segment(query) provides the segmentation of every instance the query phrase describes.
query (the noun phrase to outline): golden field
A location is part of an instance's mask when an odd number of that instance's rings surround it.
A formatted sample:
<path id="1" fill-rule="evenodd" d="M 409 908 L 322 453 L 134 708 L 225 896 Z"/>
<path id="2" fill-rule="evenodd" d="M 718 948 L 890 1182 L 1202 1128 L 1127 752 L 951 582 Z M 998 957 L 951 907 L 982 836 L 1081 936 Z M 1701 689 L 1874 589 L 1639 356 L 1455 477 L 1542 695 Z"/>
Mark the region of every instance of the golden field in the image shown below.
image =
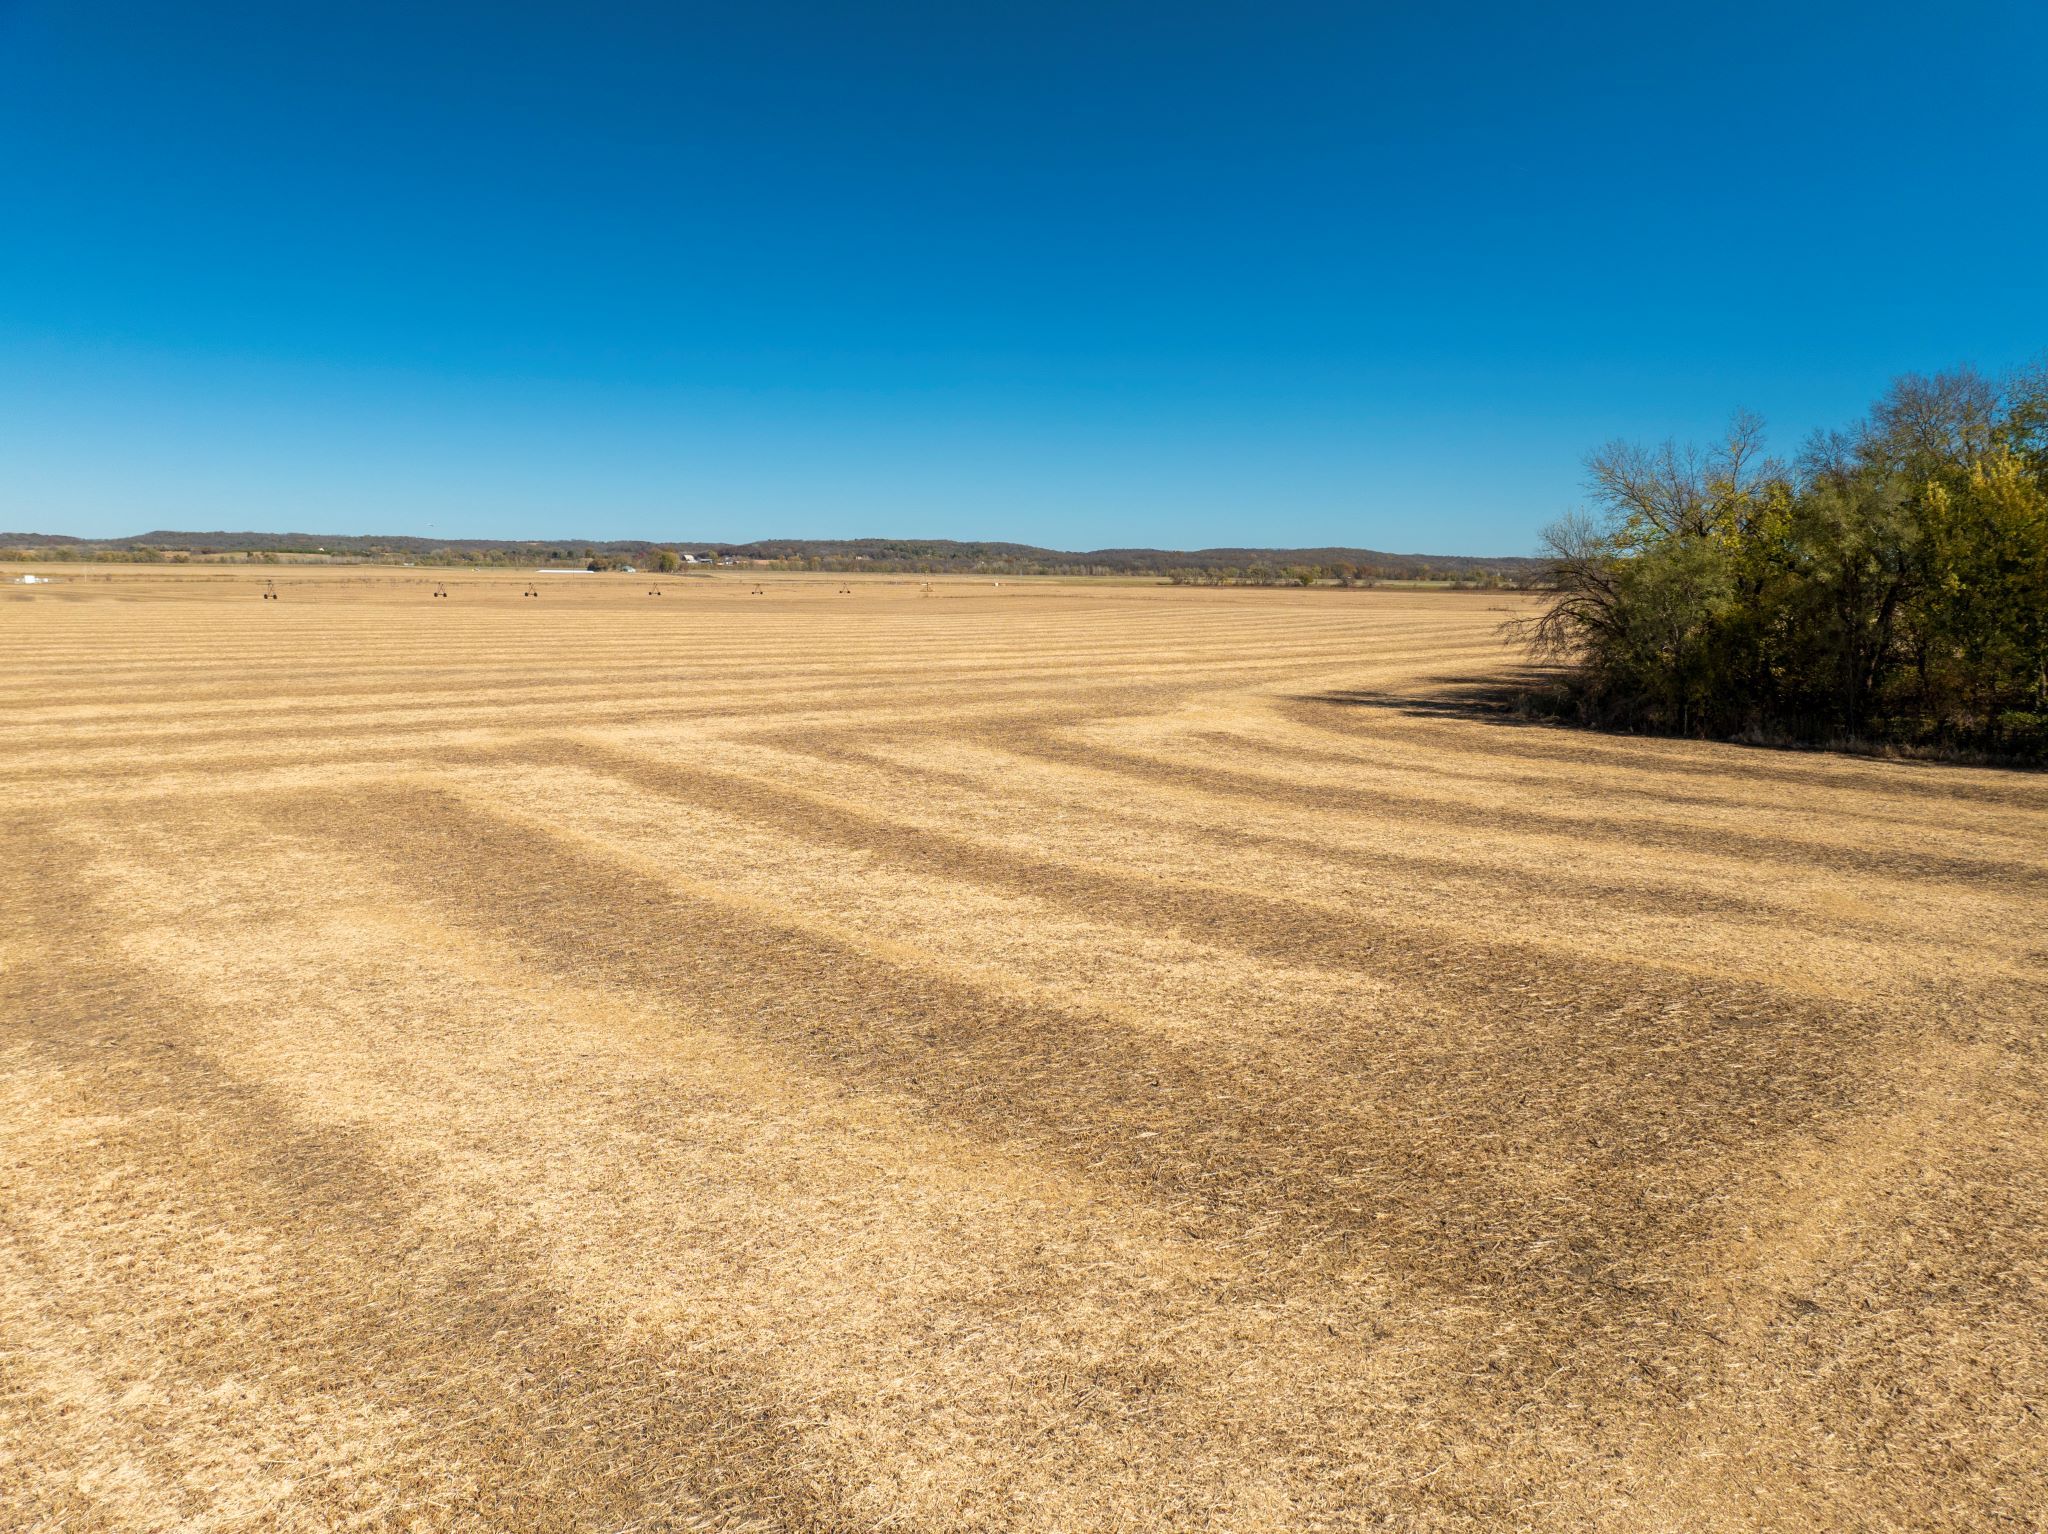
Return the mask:
<path id="1" fill-rule="evenodd" d="M 1018 582 L 709 577 L 520 577 L 341 568 L 153 571 L 41 566 L 57 586 L 0 585 L 0 1092 L 0 1527 L 9 1530 L 1975 1530 L 2044 1528 L 2048 1491 L 2048 777 L 1614 736 L 1516 722 L 1480 690 L 1515 665 L 1495 632 L 1514 598 L 1450 593 L 1219 591 Z"/>

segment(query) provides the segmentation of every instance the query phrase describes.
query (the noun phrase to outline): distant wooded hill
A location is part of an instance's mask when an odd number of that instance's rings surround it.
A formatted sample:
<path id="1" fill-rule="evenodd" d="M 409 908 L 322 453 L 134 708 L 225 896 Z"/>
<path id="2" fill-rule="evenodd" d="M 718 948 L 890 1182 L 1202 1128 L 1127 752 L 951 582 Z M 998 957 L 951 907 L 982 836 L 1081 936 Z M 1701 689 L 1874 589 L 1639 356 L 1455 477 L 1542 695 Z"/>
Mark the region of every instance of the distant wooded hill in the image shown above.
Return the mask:
<path id="1" fill-rule="evenodd" d="M 1535 558 L 1391 553 L 1361 548 L 1219 548 L 1198 550 L 1114 549 L 1072 552 L 1012 543 L 869 538 L 840 540 L 770 539 L 741 543 L 711 541 L 434 539 L 408 536 L 160 530 L 126 537 L 94 539 L 35 533 L 0 533 L 0 557 L 69 560 L 253 558 L 275 560 L 340 560 L 465 565 L 516 565 L 539 562 L 655 563 L 667 554 L 722 557 L 794 568 L 935 573 L 1151 575 L 1187 582 L 1238 581 L 1264 584 L 1426 579 L 1505 585 L 1533 584 L 1541 579 L 1546 563 Z"/>

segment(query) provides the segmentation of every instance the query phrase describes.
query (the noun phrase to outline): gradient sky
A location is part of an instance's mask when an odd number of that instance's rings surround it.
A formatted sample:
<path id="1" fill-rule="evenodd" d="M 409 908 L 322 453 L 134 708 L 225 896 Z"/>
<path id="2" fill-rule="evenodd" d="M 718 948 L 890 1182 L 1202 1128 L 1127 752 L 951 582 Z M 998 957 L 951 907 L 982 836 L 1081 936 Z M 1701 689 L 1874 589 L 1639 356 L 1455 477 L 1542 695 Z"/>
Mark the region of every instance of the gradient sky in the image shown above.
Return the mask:
<path id="1" fill-rule="evenodd" d="M 0 0 L 0 528 L 105 535 L 168 527 L 573 537 L 948 536 L 1068 546 L 1339 545 L 1516 554 L 1579 495 L 1579 458 L 1607 437 L 1710 434 L 1737 405 L 1762 410 L 1786 450 L 1815 425 L 1847 422 L 1894 373 L 1969 360 L 1997 369 L 2048 347 L 2048 4 L 1434 6 L 1192 3 L 574 5 L 430 3 L 111 4 Z"/>

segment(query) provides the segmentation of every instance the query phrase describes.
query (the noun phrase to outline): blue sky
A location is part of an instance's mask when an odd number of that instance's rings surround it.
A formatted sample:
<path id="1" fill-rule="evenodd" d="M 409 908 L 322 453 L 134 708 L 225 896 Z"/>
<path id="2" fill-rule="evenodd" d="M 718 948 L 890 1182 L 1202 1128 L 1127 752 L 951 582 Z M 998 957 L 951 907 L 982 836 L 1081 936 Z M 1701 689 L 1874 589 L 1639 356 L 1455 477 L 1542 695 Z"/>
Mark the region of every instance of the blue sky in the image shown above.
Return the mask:
<path id="1" fill-rule="evenodd" d="M 1654 6 L 1035 3 L 626 5 L 306 3 L 143 5 L 0 0 L 0 528 L 104 535 L 167 527 L 582 537 L 951 536 L 1070 546 L 1339 545 L 1516 554 L 1578 497 L 1580 456 L 1610 436 L 1707 435 L 1738 405 L 1763 411 L 1787 450 L 1812 426 L 1845 422 L 1895 373 L 1966 360 L 2001 368 L 2048 348 L 2047 5 L 2024 3 Z"/>

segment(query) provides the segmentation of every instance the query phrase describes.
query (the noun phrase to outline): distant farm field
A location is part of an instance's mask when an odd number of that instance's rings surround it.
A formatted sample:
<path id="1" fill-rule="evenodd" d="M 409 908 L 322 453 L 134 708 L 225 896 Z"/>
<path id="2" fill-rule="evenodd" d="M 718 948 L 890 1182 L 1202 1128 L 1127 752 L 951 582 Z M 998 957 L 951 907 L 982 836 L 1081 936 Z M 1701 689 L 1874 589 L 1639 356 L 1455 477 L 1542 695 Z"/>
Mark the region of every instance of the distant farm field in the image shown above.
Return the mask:
<path id="1" fill-rule="evenodd" d="M 0 1527 L 9 1530 L 2038 1530 L 2048 1480 L 2048 777 L 1595 734 L 1517 722 L 1484 693 L 1515 664 L 1495 634 L 1512 598 L 1444 592 L 1247 591 L 818 577 L 537 576 L 393 570 L 125 571 L 43 565 L 50 587 L 0 584 Z"/>

